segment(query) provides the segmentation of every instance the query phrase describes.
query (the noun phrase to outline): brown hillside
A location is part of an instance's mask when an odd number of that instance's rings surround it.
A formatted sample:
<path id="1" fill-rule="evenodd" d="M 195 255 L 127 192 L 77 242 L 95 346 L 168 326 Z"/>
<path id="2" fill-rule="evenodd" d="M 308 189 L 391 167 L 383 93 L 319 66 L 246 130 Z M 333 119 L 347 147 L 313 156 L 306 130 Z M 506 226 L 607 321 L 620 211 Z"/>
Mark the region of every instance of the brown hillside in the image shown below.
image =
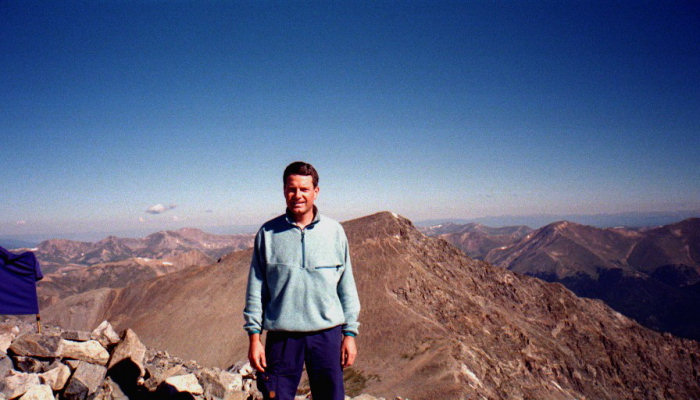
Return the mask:
<path id="1" fill-rule="evenodd" d="M 212 259 L 196 249 L 161 260 L 156 260 L 137 257 L 121 261 L 91 265 L 93 266 L 71 265 L 59 267 L 52 273 L 46 273 L 43 279 L 38 284 L 38 291 L 41 309 L 71 295 L 101 288 L 121 288 L 137 282 L 149 280 L 155 277 L 174 272 L 191 266 L 208 265 L 212 263 Z"/>

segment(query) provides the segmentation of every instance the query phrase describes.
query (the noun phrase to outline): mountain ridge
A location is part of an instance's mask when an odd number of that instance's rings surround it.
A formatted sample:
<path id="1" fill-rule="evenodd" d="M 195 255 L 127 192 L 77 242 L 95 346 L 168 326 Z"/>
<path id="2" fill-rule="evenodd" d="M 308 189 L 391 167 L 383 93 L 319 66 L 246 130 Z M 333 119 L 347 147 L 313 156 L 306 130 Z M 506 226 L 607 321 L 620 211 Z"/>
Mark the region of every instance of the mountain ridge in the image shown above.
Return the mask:
<path id="1" fill-rule="evenodd" d="M 552 282 L 560 282 L 580 296 L 602 299 L 614 308 L 653 329 L 670 332 L 685 337 L 700 339 L 700 290 L 700 218 L 690 218 L 670 225 L 640 229 L 616 228 L 599 228 L 567 221 L 554 222 L 531 232 L 521 239 L 499 247 L 492 246 L 483 258 L 495 265 Z M 468 241 L 460 241 L 453 238 L 452 243 L 469 254 L 474 245 Z M 450 229 L 457 231 L 461 228 L 457 226 Z"/>
<path id="2" fill-rule="evenodd" d="M 69 264 L 89 265 L 110 262 L 116 262 L 135 257 L 141 257 L 157 259 L 168 257 L 192 250 L 198 250 L 210 257 L 216 259 L 235 250 L 239 250 L 252 246 L 253 234 L 218 235 L 207 233 L 199 229 L 193 228 L 182 228 L 174 231 L 162 231 L 156 232 L 139 239 L 110 236 L 96 242 L 85 242 L 62 239 L 51 239 L 42 242 L 33 250 L 41 263 L 49 268 Z"/>

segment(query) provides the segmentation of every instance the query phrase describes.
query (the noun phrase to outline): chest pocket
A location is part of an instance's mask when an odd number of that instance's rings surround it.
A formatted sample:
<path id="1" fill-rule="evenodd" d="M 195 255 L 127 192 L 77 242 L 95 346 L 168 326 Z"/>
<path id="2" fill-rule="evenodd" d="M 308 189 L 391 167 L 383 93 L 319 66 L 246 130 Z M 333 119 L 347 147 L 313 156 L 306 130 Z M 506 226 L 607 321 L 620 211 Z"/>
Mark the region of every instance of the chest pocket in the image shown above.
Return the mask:
<path id="1" fill-rule="evenodd" d="M 309 264 L 308 271 L 314 281 L 320 284 L 331 285 L 336 286 L 345 268 L 342 262 L 335 257 L 324 257 L 322 258 L 316 258 L 309 260 Z"/>

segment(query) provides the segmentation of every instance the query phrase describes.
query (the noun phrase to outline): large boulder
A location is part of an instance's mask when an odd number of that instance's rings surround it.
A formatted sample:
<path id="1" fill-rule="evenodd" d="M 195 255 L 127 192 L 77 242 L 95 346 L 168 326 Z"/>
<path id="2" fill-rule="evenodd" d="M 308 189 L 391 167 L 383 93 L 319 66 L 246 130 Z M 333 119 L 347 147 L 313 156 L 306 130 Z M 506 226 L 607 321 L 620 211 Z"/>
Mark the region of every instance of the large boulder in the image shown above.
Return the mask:
<path id="1" fill-rule="evenodd" d="M 79 360 L 101 365 L 106 365 L 109 360 L 110 356 L 106 349 L 96 340 L 91 340 L 80 342 L 64 339 L 62 342 L 62 346 L 61 357 Z"/>
<path id="2" fill-rule="evenodd" d="M 173 388 L 178 392 L 185 392 L 189 393 L 193 395 L 202 395 L 204 392 L 202 387 L 199 383 L 197 377 L 193 374 L 188 374 L 184 375 L 173 376 L 166 379 L 164 382 Z"/>
<path id="3" fill-rule="evenodd" d="M 7 325 L 3 323 L 0 327 L 0 353 L 6 353 L 11 344 L 13 340 L 19 333 L 19 328 L 16 326 Z"/>
<path id="4" fill-rule="evenodd" d="M 2 386 L 2 380 L 9 372 L 10 371 L 14 369 L 12 360 L 8 356 L 4 356 L 0 354 L 0 386 Z"/>
<path id="5" fill-rule="evenodd" d="M 70 368 L 66 365 L 62 363 L 57 361 L 49 367 L 49 370 L 39 375 L 41 382 L 48 385 L 55 391 L 59 391 L 63 389 L 70 378 L 71 372 Z"/>
<path id="6" fill-rule="evenodd" d="M 107 348 L 120 342 L 120 337 L 109 322 L 105 320 L 96 328 L 92 332 L 90 336 L 91 339 L 96 340 L 103 346 Z"/>
<path id="7" fill-rule="evenodd" d="M 42 360 L 33 357 L 23 356 L 15 356 L 11 358 L 13 358 L 15 369 L 22 372 L 29 373 L 38 373 L 46 371 L 49 365 L 50 365 L 50 361 Z"/>
<path id="8" fill-rule="evenodd" d="M 103 366 L 82 361 L 81 361 L 70 379 L 64 392 L 64 399 L 69 400 L 85 400 L 95 393 L 102 383 L 108 370 Z"/>
<path id="9" fill-rule="evenodd" d="M 13 399 L 22 395 L 27 392 L 31 386 L 40 384 L 39 376 L 36 374 L 23 373 L 12 370 L 0 381 L 2 388 L 1 393 L 8 399 Z"/>
<path id="10" fill-rule="evenodd" d="M 15 338 L 9 348 L 10 351 L 15 354 L 21 356 L 27 356 L 53 358 L 58 357 L 61 352 L 62 339 L 58 336 L 40 334 L 36 333 L 26 333 Z"/>
<path id="11" fill-rule="evenodd" d="M 212 368 L 204 368 L 198 372 L 198 377 L 204 389 L 206 398 L 210 398 L 214 397 L 224 399 L 231 392 L 238 391 L 242 391 L 243 387 L 243 380 L 241 375 L 219 370 Z"/>
<path id="12" fill-rule="evenodd" d="M 127 329 L 122 340 L 115 348 L 109 361 L 108 368 L 111 369 L 116 365 L 128 360 L 137 366 L 140 372 L 140 376 L 143 376 L 145 372 L 144 365 L 146 351 L 146 347 L 140 340 L 134 331 L 130 329 Z"/>

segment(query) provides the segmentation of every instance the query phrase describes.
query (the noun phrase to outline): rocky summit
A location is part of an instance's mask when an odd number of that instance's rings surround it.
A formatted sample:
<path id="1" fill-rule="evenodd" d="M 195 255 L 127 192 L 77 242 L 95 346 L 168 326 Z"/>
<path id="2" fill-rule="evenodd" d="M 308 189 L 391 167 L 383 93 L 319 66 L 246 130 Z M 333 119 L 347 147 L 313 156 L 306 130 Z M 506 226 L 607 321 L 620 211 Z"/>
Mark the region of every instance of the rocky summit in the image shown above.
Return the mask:
<path id="1" fill-rule="evenodd" d="M 256 376 L 248 363 L 233 366 L 226 370 L 204 367 L 192 360 L 186 361 L 159 350 L 147 349 L 133 330 L 127 329 L 119 336 L 108 321 L 104 321 L 91 332 L 75 331 L 64 331 L 56 327 L 46 327 L 42 333 L 34 333 L 32 325 L 16 321 L 0 323 L 0 400 L 114 400 L 143 399 L 240 400 L 259 400 L 263 397 L 256 387 Z M 347 400 L 381 400 L 373 396 L 363 394 Z M 307 395 L 298 395 L 299 400 L 311 398 Z"/>
<path id="2" fill-rule="evenodd" d="M 358 361 L 346 374 L 346 386 L 351 397 L 364 393 L 391 398 L 398 395 L 416 399 L 681 399 L 700 398 L 700 348 L 699 343 L 646 329 L 601 302 L 577 297 L 559 283 L 549 283 L 472 259 L 443 240 L 423 235 L 406 219 L 387 211 L 343 223 L 350 243 L 353 266 L 362 305 Z M 70 296 L 42 311 L 46 321 L 74 330 L 90 329 L 106 318 L 119 329 L 133 328 L 147 346 L 166 350 L 173 355 L 225 369 L 246 359 L 247 341 L 241 316 L 251 251 L 235 251 L 213 265 L 189 268 L 119 288 L 104 288 Z"/>

